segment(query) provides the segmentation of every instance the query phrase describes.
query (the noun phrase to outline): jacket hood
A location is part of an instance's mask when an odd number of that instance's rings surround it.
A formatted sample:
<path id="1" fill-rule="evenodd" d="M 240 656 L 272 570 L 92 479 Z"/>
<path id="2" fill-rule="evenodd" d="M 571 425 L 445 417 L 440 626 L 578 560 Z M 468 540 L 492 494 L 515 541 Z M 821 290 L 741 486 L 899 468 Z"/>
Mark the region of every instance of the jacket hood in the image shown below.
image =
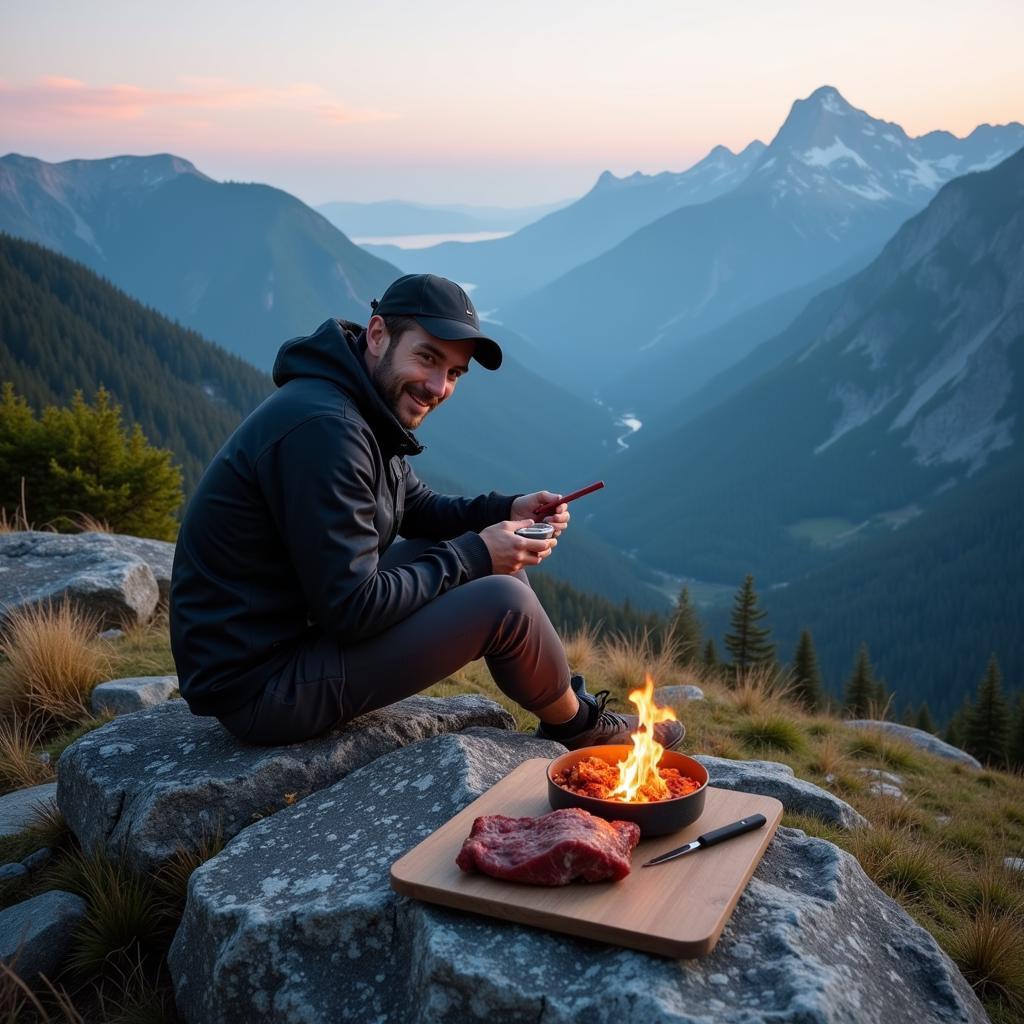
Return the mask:
<path id="1" fill-rule="evenodd" d="M 282 387 L 291 381 L 303 378 L 320 378 L 328 380 L 344 391 L 355 403 L 384 447 L 403 455 L 414 455 L 424 450 L 412 433 L 401 424 L 380 396 L 370 378 L 363 359 L 365 348 L 365 328 L 351 321 L 328 319 L 312 334 L 291 339 L 282 346 L 275 361 L 272 375 L 276 386 Z"/>

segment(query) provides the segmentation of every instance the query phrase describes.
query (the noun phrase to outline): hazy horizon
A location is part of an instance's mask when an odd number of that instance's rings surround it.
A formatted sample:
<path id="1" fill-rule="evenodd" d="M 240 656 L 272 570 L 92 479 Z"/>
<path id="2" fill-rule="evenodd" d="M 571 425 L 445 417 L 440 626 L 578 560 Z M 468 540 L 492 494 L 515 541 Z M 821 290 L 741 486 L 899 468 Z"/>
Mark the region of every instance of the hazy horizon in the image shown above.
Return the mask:
<path id="1" fill-rule="evenodd" d="M 737 152 L 755 139 L 768 143 L 796 101 L 823 85 L 834 85 L 851 104 L 917 135 L 940 129 L 963 137 L 979 124 L 1024 120 L 1024 72 L 1016 48 L 1024 21 L 1019 5 L 997 0 L 936 15 L 933 6 L 919 0 L 896 6 L 870 0 L 853 9 L 830 9 L 806 0 L 789 0 L 767 11 L 748 0 L 711 12 L 655 1 L 627 21 L 611 2 L 477 6 L 459 0 L 432 12 L 404 0 L 378 8 L 316 0 L 282 17 L 279 7 L 266 2 L 212 7 L 188 0 L 172 9 L 146 10 L 114 0 L 99 11 L 40 0 L 7 7 L 0 87 L 0 148 L 53 161 L 169 151 L 187 158 L 213 178 L 267 182 L 310 202 L 387 200 L 525 206 L 579 196 L 607 169 L 618 175 L 685 170 L 720 143 Z"/>

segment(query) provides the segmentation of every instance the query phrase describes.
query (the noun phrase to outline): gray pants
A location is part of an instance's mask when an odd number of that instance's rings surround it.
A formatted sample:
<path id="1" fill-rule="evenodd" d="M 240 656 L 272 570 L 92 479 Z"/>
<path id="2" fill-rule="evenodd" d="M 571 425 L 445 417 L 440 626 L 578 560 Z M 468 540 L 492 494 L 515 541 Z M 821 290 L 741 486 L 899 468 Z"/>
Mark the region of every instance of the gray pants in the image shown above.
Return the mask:
<path id="1" fill-rule="evenodd" d="M 449 676 L 469 662 L 482 657 L 500 689 L 522 707 L 533 712 L 558 699 L 569 687 L 569 669 L 561 642 L 523 573 L 495 575 L 473 581 L 448 591 L 383 633 L 359 643 L 345 644 L 313 628 L 300 642 L 286 668 L 269 680 L 263 691 L 240 709 L 218 719 L 236 737 L 255 744 L 274 745 L 301 741 L 416 693 Z M 379 566 L 385 570 L 415 559 L 431 542 L 398 540 L 383 556 Z"/>

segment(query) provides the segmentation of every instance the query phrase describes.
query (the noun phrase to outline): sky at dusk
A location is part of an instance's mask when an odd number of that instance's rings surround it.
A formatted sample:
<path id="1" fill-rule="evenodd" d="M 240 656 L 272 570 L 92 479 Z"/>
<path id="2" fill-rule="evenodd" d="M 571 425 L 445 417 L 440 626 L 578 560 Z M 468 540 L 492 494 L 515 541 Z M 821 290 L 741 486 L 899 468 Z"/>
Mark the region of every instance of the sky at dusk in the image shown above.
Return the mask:
<path id="1" fill-rule="evenodd" d="M 873 116 L 897 122 L 913 136 L 939 128 L 964 136 L 978 124 L 1024 120 L 1024 3 L 996 0 L 954 5 L 919 2 L 724 2 L 717 11 L 682 0 L 490 3 L 334 2 L 278 3 L 180 0 L 166 5 L 3 0 L 0 40 L 0 148 L 51 161 L 173 151 L 215 178 L 267 182 L 309 201 L 390 199 L 520 205 L 580 196 L 606 168 L 617 174 L 685 169 L 719 143 L 737 150 L 756 138 L 768 143 L 794 102 L 826 83 Z"/>

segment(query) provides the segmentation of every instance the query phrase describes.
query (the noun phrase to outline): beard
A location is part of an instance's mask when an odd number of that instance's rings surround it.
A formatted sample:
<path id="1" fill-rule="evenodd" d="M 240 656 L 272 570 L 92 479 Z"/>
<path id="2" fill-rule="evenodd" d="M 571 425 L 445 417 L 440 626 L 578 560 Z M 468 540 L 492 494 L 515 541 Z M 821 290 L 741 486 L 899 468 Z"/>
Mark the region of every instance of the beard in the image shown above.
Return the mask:
<path id="1" fill-rule="evenodd" d="M 426 415 L 439 405 L 439 400 L 422 389 L 406 383 L 394 368 L 393 363 L 394 342 L 388 347 L 372 372 L 371 379 L 379 395 L 402 426 L 409 430 L 417 428 Z M 411 395 L 428 406 L 413 414 L 403 410 L 402 399 L 405 394 Z"/>

